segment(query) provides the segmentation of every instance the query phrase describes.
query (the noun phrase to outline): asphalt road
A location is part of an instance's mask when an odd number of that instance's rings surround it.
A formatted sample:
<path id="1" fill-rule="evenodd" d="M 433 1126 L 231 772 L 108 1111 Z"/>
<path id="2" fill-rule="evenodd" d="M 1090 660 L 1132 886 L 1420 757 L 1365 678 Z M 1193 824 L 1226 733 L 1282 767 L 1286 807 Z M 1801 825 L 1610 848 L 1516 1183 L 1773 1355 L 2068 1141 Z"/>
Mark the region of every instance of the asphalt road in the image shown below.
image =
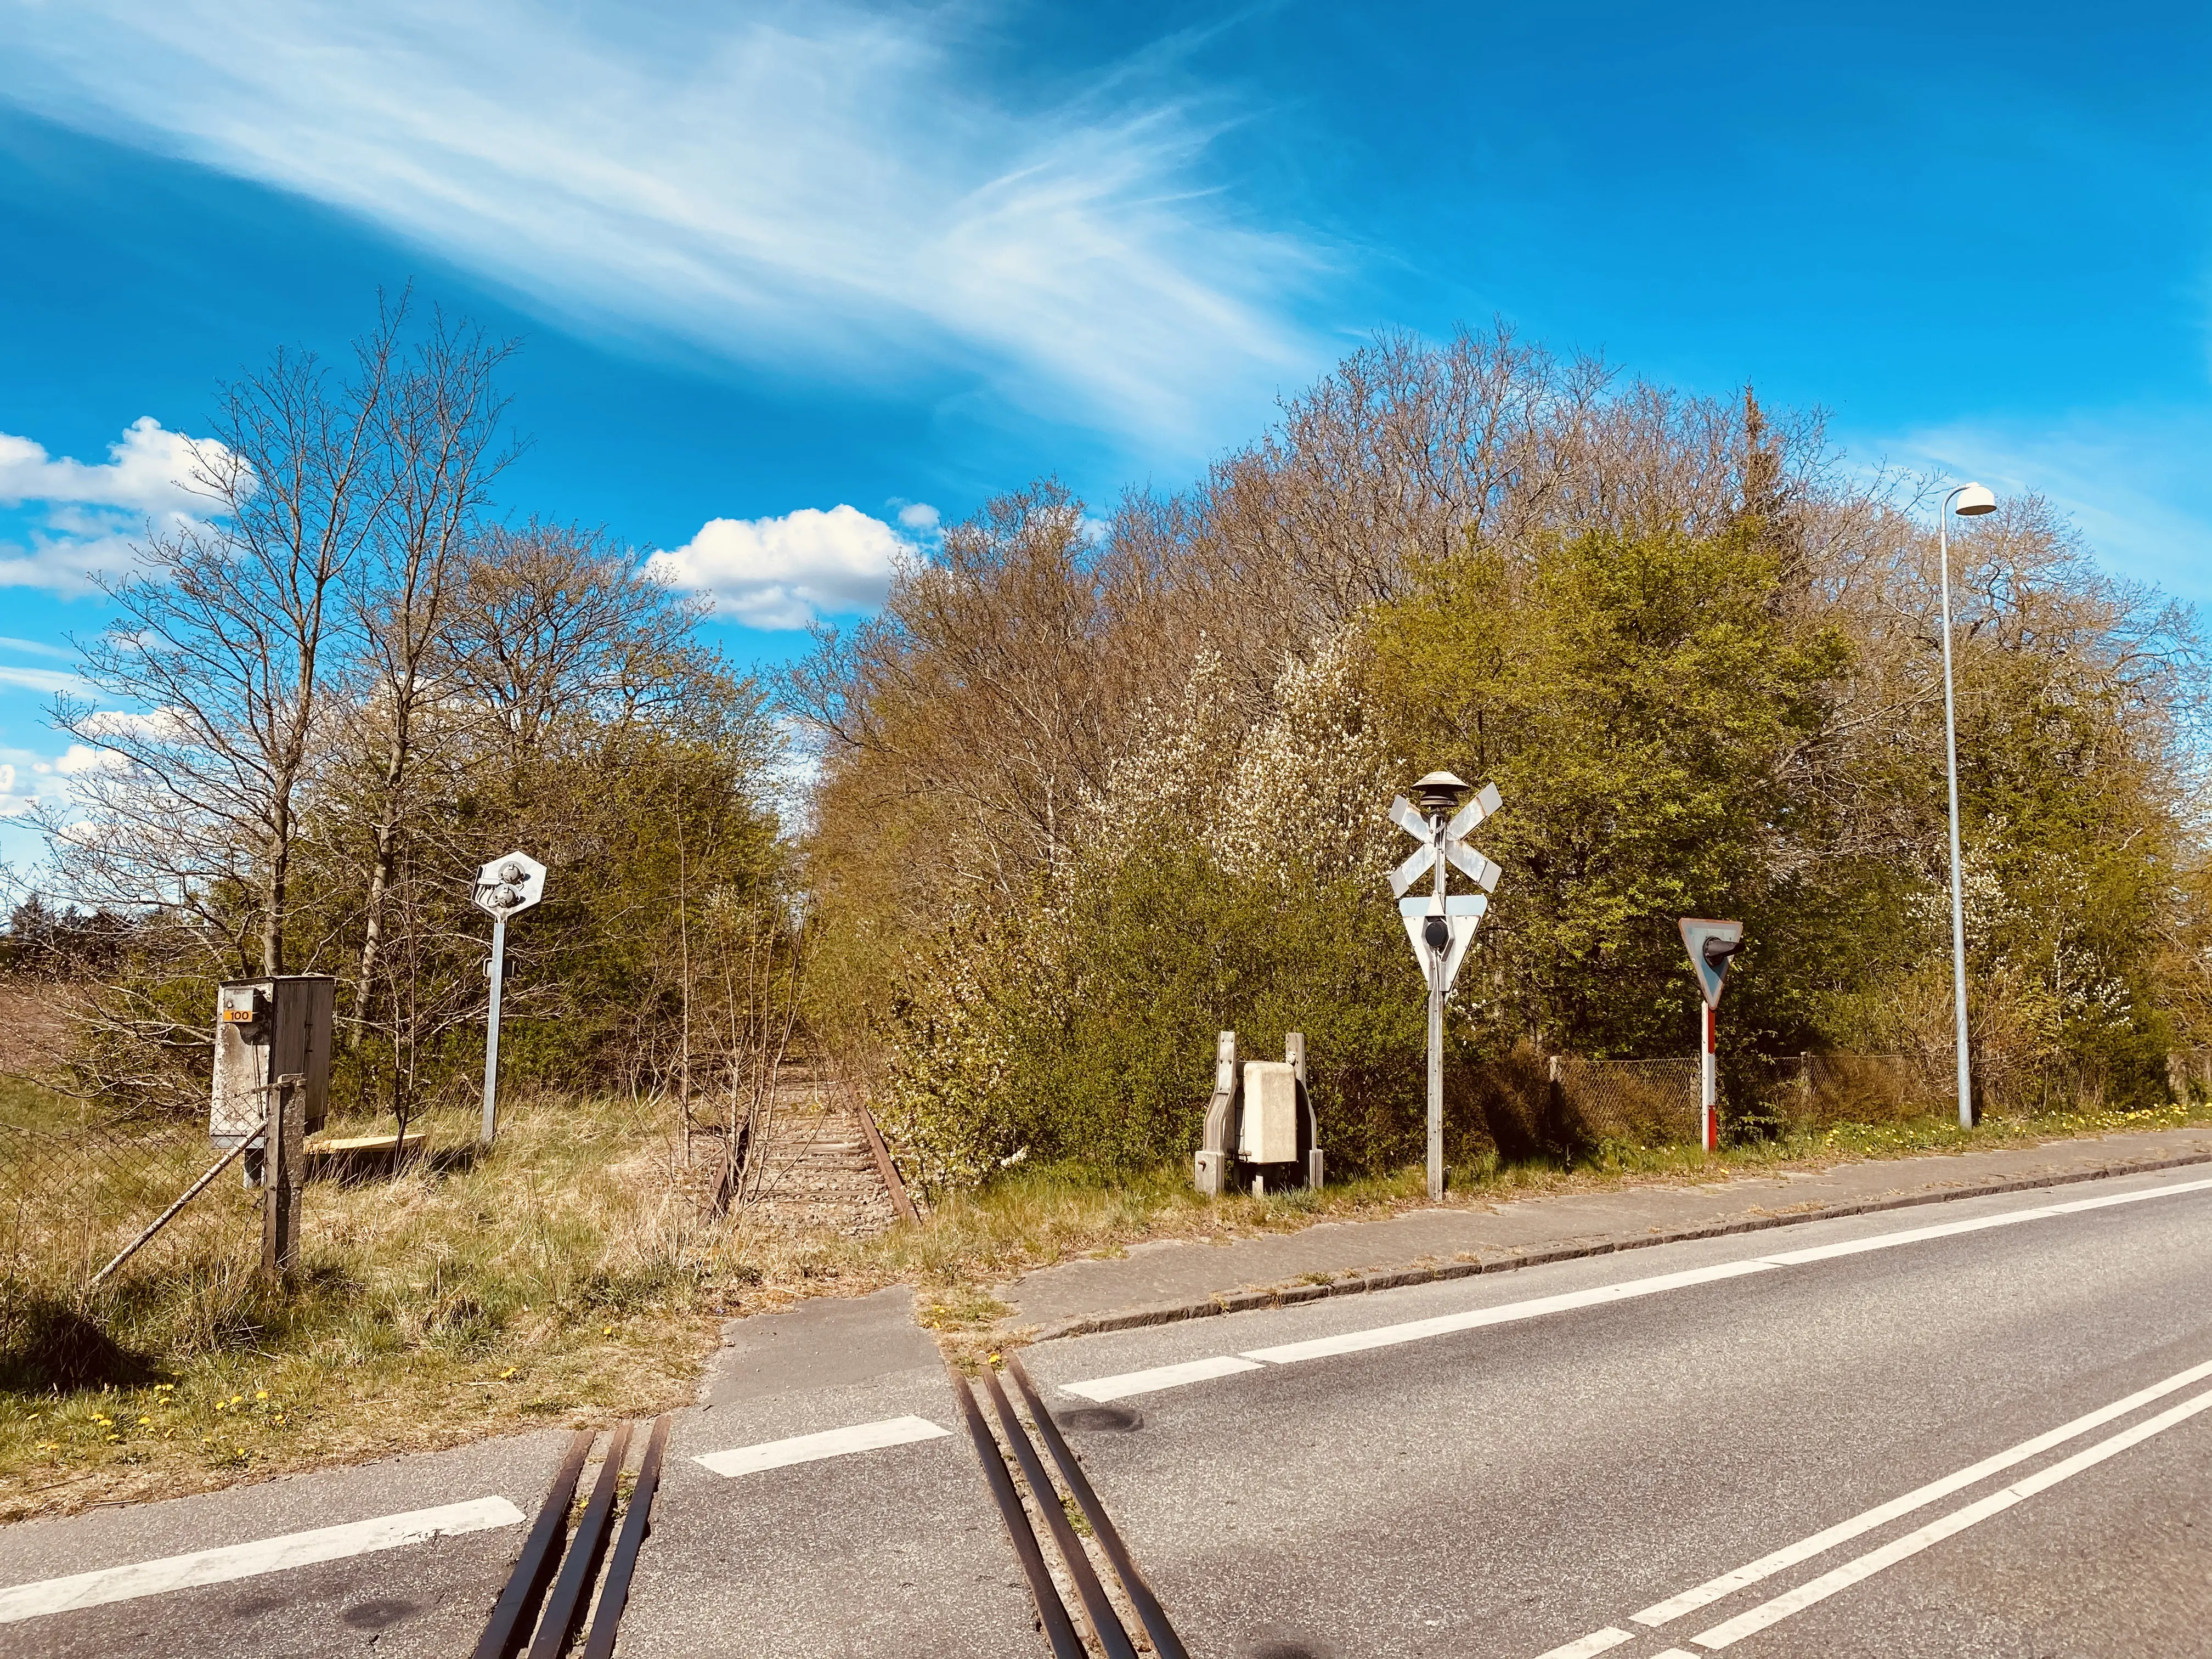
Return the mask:
<path id="1" fill-rule="evenodd" d="M 1114 1401 L 1133 1427 L 1067 1400 L 1088 1469 L 1196 1653 L 1247 1656 L 1477 1655 L 1528 1659 L 1609 1629 L 1631 1638 L 1599 1650 L 1628 1659 L 1705 1648 L 1692 1638 L 1743 1611 L 2211 1388 L 2212 1376 L 1656 1631 L 1634 1624 L 1634 1613 L 2212 1358 L 2212 1193 L 2200 1192 L 1869 1252 L 1398 1345 L 1256 1370 Z M 1745 1656 L 2212 1654 L 2212 1411 L 2176 1425 L 1732 1645 Z M 1031 1358 L 1032 1373 L 1060 1383 L 1929 1224 L 1925 1211 L 1607 1257 L 1469 1282 L 1050 1346 Z M 2048 1205 L 2044 1195 L 1944 1206 L 1942 1223 Z M 2191 1171 L 2117 1188 L 2181 1185 Z"/>
<path id="2" fill-rule="evenodd" d="M 1610 1255 L 1368 1296 L 1042 1345 L 1027 1361 L 1193 1653 L 1215 1659 L 1369 1655 L 1705 1654 L 1748 1613 L 1857 1561 L 1855 1580 L 1722 1645 L 1734 1656 L 2212 1655 L 2212 1409 L 2175 1416 L 2212 1393 L 2212 1369 L 1656 1626 L 1633 1616 L 1750 1562 L 2212 1362 L 2212 1191 L 2193 1191 L 1961 1233 L 1957 1224 L 2203 1180 L 2188 1170 Z M 1017 1568 L 966 1442 L 957 1433 L 728 1478 L 691 1461 L 701 1453 L 900 1417 L 959 1427 L 942 1375 L 891 1302 L 788 1328 L 798 1364 L 757 1363 L 681 1420 L 620 1649 L 623 1655 L 1043 1655 Z M 0 1625 L 0 1655 L 465 1655 L 520 1536 L 518 1526 Z M 0 1586 L 490 1492 L 532 1510 L 559 1449 L 555 1436 L 0 1533 Z M 1124 1395 L 1100 1380 L 1195 1360 L 1234 1373 Z M 1770 1267 L 1778 1257 L 1933 1229 L 1942 1236 Z M 1443 1324 L 1369 1347 L 1358 1334 L 1426 1320 Z M 1617 1299 L 1606 1288 L 1657 1278 L 1663 1285 Z"/>

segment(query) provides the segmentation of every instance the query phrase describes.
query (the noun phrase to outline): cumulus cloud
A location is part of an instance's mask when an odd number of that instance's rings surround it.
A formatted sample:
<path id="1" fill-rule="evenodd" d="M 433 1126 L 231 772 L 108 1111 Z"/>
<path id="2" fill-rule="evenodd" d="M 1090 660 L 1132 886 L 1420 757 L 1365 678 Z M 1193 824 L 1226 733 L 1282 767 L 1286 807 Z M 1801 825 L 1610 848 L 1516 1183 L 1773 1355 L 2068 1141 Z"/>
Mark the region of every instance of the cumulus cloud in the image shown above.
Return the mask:
<path id="1" fill-rule="evenodd" d="M 120 771 L 128 769 L 129 763 L 112 750 L 100 750 L 82 744 L 71 743 L 53 763 L 54 770 L 62 776 L 73 777 L 92 773 Z"/>
<path id="2" fill-rule="evenodd" d="M 20 748 L 0 748 L 0 817 L 19 817 L 38 805 L 59 805 L 70 799 L 69 782 L 60 766 L 60 758 Z"/>
<path id="3" fill-rule="evenodd" d="M 717 611 L 755 629 L 798 629 L 823 615 L 870 611 L 881 604 L 896 562 L 913 550 L 890 526 L 846 504 L 825 511 L 805 507 L 782 516 L 749 520 L 712 519 L 683 547 L 656 552 L 647 562 L 647 573 L 713 598 Z M 914 505 L 900 514 L 902 522 L 919 528 Z M 937 520 L 935 509 L 920 507 L 932 527 Z"/>
<path id="4" fill-rule="evenodd" d="M 209 503 L 189 486 L 197 469 L 196 449 L 213 459 L 222 453 L 220 446 L 166 429 L 152 416 L 134 421 L 109 448 L 105 464 L 52 457 L 42 445 L 27 437 L 0 433 L 0 507 L 40 503 L 44 522 L 29 529 L 26 542 L 0 542 L 0 587 L 37 587 L 67 598 L 95 592 L 100 579 L 128 573 L 137 562 L 133 542 L 150 520 L 174 526 L 191 524 Z"/>
<path id="5" fill-rule="evenodd" d="M 109 447 L 107 463 L 89 465 L 68 458 L 51 459 L 42 445 L 28 438 L 0 433 L 0 504 L 16 506 L 26 501 L 133 509 L 145 514 L 190 514 L 205 508 L 205 499 L 187 487 L 196 471 L 193 439 L 163 428 L 153 416 L 141 416 Z"/>
<path id="6" fill-rule="evenodd" d="M 338 205 L 571 318 L 665 332 L 740 359 L 882 382 L 898 374 L 974 374 L 1029 409 L 1210 448 L 1209 412 L 1262 407 L 1281 383 L 1331 353 L 1291 318 L 1328 261 L 1310 239 L 1264 230 L 1239 215 L 1207 171 L 1212 132 L 1243 112 L 1198 100 L 1169 46 L 1069 79 L 994 87 L 989 24 L 965 7 L 869 8 L 837 0 L 672 12 L 592 0 L 394 0 L 373 7 L 310 0 L 75 0 L 70 5 L 0 7 L 0 52 L 17 67 L 8 95 L 45 115 Z"/>
<path id="7" fill-rule="evenodd" d="M 129 571 L 139 562 L 130 535 L 120 531 L 102 535 L 84 537 L 33 532 L 28 545 L 0 543 L 0 587 L 27 587 L 43 590 L 66 598 L 80 597 L 97 591 L 100 577 L 112 577 Z"/>

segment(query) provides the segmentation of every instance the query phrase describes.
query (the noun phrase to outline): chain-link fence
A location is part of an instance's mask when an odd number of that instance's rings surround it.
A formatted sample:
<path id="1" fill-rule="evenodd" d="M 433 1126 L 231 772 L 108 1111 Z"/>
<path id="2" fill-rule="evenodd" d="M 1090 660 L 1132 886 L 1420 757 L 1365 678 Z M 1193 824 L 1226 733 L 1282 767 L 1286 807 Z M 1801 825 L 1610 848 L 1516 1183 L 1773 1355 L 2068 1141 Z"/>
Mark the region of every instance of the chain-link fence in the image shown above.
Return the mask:
<path id="1" fill-rule="evenodd" d="M 128 1115 L 88 1104 L 42 1109 L 36 1122 L 0 1120 L 0 1301 L 70 1297 L 204 1175 L 222 1153 L 210 1145 L 204 1123 Z M 156 1273 L 217 1250 L 250 1262 L 259 1248 L 259 1193 L 246 1188 L 234 1163 L 132 1258 L 132 1273 Z"/>
<path id="2" fill-rule="evenodd" d="M 1583 1145 L 1622 1144 L 1647 1146 L 1697 1143 L 1699 1126 L 1700 1066 L 1696 1056 L 1647 1060 L 1597 1060 L 1561 1055 L 1551 1060 L 1551 1081 L 1558 1097 L 1559 1109 L 1569 1134 Z"/>

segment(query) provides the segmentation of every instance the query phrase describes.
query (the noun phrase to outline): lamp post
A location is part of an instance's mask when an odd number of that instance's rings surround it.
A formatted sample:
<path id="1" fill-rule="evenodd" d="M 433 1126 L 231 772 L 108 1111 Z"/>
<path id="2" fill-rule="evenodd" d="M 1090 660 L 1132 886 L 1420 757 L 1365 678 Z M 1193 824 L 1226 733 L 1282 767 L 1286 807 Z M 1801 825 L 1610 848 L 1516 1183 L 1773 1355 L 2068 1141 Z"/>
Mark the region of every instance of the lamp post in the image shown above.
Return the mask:
<path id="1" fill-rule="evenodd" d="M 1976 482 L 1948 491 L 1939 512 L 1939 567 L 1942 611 L 1942 648 L 1943 672 L 1956 1044 L 1956 1082 L 1960 1126 L 1971 1129 L 1974 1122 L 1971 1091 L 1960 839 L 1952 641 L 1952 613 L 1948 580 L 1948 518 L 1954 512 L 1960 517 L 1979 517 L 1993 512 L 1997 505 L 1992 492 Z"/>

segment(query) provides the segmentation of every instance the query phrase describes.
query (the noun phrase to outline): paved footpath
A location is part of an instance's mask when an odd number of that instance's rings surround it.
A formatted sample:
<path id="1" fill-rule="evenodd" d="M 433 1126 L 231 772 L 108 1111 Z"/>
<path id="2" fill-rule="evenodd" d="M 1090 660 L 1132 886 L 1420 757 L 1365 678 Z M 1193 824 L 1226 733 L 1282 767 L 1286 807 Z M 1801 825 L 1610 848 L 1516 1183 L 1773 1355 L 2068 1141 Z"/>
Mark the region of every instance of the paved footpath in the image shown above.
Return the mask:
<path id="1" fill-rule="evenodd" d="M 1213 1243 L 1179 1240 L 1133 1245 L 1121 1256 L 1073 1261 L 1026 1273 L 997 1292 L 1014 1310 L 1000 1328 L 1039 1340 L 1222 1314 L 1799 1222 L 2212 1161 L 2212 1125 L 1958 1154 L 1861 1162 L 1698 1182 L 1641 1185 L 1590 1194 L 1539 1195 L 1474 1206 L 1428 1208 L 1381 1220 L 1321 1223 L 1298 1231 Z"/>

